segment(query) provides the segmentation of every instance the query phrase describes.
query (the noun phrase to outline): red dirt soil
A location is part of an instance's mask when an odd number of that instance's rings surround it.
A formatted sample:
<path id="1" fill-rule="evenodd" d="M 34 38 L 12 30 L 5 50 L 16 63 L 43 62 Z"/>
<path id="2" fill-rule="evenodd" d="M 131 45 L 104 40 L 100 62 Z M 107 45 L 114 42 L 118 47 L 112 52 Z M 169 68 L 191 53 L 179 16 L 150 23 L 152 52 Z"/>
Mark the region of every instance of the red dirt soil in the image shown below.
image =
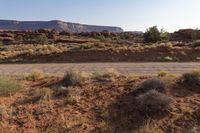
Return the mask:
<path id="1" fill-rule="evenodd" d="M 74 87 L 73 89 L 78 90 L 75 94 L 75 99 L 71 100 L 67 99 L 67 97 L 60 97 L 38 103 L 27 102 L 27 99 L 31 99 L 33 92 L 41 86 L 48 85 L 52 80 L 47 83 L 43 81 L 31 83 L 32 82 L 26 82 L 26 89 L 10 97 L 1 97 L 0 102 L 1 105 L 6 104 L 7 108 L 0 113 L 0 132 L 57 132 L 61 133 L 65 132 L 74 133 L 88 133 L 92 132 L 117 133 L 128 133 L 133 131 L 142 126 L 148 119 L 136 111 L 135 102 L 134 100 L 136 92 L 135 88 L 139 83 L 148 77 L 142 77 L 138 79 L 129 80 L 125 77 L 121 77 L 109 82 L 105 83 L 98 82 L 86 83 L 81 86 Z M 166 95 L 170 96 L 172 99 L 170 110 L 164 114 L 159 114 L 151 119 L 156 123 L 156 128 L 168 133 L 182 133 L 187 130 L 200 126 L 200 92 L 194 87 L 184 86 L 177 83 L 173 82 L 168 89 Z"/>
<path id="2" fill-rule="evenodd" d="M 11 59 L 15 59 L 19 58 L 24 60 L 21 62 L 27 62 L 48 63 L 60 63 L 81 62 L 159 62 L 166 61 L 164 57 L 170 57 L 172 58 L 171 62 L 195 62 L 199 61 L 200 53 L 200 49 L 186 48 L 176 47 L 178 48 L 171 48 L 163 46 L 158 46 L 160 47 L 152 48 L 135 49 L 131 50 L 92 50 L 68 51 L 63 53 L 57 54 L 47 55 L 33 56 L 21 55 L 17 57 Z"/>

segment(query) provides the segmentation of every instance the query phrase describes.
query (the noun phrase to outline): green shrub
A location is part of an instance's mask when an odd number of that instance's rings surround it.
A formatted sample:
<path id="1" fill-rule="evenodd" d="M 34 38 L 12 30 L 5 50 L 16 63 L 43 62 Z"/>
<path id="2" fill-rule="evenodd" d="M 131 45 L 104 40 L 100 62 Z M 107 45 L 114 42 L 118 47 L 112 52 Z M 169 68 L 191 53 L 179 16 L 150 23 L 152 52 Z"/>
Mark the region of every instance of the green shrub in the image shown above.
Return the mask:
<path id="1" fill-rule="evenodd" d="M 71 71 L 67 71 L 64 76 L 62 80 L 62 85 L 67 87 L 70 86 L 80 85 L 83 80 L 81 73 L 77 71 L 75 71 L 69 70 Z"/>
<path id="2" fill-rule="evenodd" d="M 200 39 L 200 30 L 197 29 L 193 31 L 192 34 L 192 39 L 195 40 L 196 40 Z"/>
<path id="3" fill-rule="evenodd" d="M 161 41 L 169 41 L 170 35 L 170 34 L 162 29 L 161 28 L 160 37 Z"/>
<path id="4" fill-rule="evenodd" d="M 158 74 L 158 77 L 164 77 L 168 75 L 168 72 L 164 71 L 160 71 Z"/>
<path id="5" fill-rule="evenodd" d="M 156 43 L 156 42 L 161 40 L 160 32 L 157 27 L 158 26 L 152 26 L 154 27 L 150 27 L 149 30 L 148 28 L 144 34 L 144 41 L 148 43 L 150 42 L 155 43 Z"/>
<path id="6" fill-rule="evenodd" d="M 36 42 L 36 43 L 43 44 L 48 44 L 48 39 L 46 35 L 44 34 L 40 34 L 42 35 L 36 35 L 34 39 Z"/>
<path id="7" fill-rule="evenodd" d="M 139 87 L 138 88 L 139 90 L 143 92 L 147 92 L 151 90 L 155 90 L 160 92 L 164 92 L 166 89 L 166 83 L 163 81 L 159 79 L 149 79 L 141 83 Z"/>
<path id="8" fill-rule="evenodd" d="M 170 106 L 171 99 L 165 95 L 160 93 L 155 90 L 152 90 L 142 95 L 140 95 L 136 98 L 137 102 L 137 107 L 139 111 L 143 114 L 148 115 L 152 115 L 165 111 L 169 109 L 169 104 Z"/>
<path id="9" fill-rule="evenodd" d="M 21 86 L 18 81 L 15 80 L 11 78 L 7 77 L 0 77 L 0 96 L 4 95 L 8 95 L 13 93 L 22 88 L 21 87 Z"/>
<path id="10" fill-rule="evenodd" d="M 183 83 L 190 85 L 200 85 L 200 71 L 193 71 L 195 72 L 187 73 L 183 74 L 180 79 L 180 82 Z"/>

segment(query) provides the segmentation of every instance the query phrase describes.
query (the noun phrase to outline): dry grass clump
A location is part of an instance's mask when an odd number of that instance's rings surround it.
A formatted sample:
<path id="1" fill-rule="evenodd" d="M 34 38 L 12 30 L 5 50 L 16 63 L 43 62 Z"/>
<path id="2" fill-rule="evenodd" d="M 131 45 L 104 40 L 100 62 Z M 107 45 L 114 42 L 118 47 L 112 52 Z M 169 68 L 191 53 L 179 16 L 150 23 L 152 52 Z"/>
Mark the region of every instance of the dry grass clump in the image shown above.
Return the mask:
<path id="1" fill-rule="evenodd" d="M 28 81 L 29 80 L 33 80 L 34 81 L 39 80 L 43 78 L 44 78 L 44 72 L 41 70 L 35 69 L 30 73 L 31 74 L 27 76 Z"/>
<path id="2" fill-rule="evenodd" d="M 165 111 L 169 109 L 169 104 L 170 106 L 171 99 L 165 95 L 156 91 L 157 90 L 152 90 L 144 94 L 140 95 L 136 98 L 137 100 L 138 110 L 143 114 L 148 115 L 152 115 Z"/>
<path id="3" fill-rule="evenodd" d="M 155 123 L 153 123 L 149 120 L 143 125 L 145 126 L 143 126 L 138 129 L 133 131 L 132 133 L 165 133 L 160 129 L 159 129 Z"/>
<path id="4" fill-rule="evenodd" d="M 17 91 L 22 88 L 22 87 L 19 82 L 12 78 L 8 77 L 0 77 L 0 96 L 4 95 L 8 95 L 13 93 Z"/>
<path id="5" fill-rule="evenodd" d="M 113 68 L 108 68 L 110 69 L 106 69 L 106 73 L 103 75 L 109 75 L 115 77 L 119 77 L 121 75 L 120 72 Z"/>
<path id="6" fill-rule="evenodd" d="M 65 104 L 72 104 L 80 99 L 80 96 L 81 92 L 80 88 L 69 87 L 65 87 L 61 86 L 62 87 L 56 87 L 58 88 L 54 89 L 54 94 L 53 94 L 55 98 L 64 98 L 65 100 Z"/>
<path id="7" fill-rule="evenodd" d="M 169 73 L 165 71 L 161 71 L 158 73 L 158 77 L 166 77 L 168 74 Z"/>
<path id="8" fill-rule="evenodd" d="M 116 77 L 117 78 L 121 75 L 116 69 L 110 68 L 105 70 L 107 71 L 102 73 L 97 72 L 93 73 L 93 78 L 99 82 L 112 82 L 116 81 Z"/>
<path id="9" fill-rule="evenodd" d="M 190 85 L 198 85 L 199 87 L 200 83 L 200 71 L 193 71 L 195 72 L 186 73 L 181 76 L 180 81 L 182 83 L 184 83 Z"/>
<path id="10" fill-rule="evenodd" d="M 70 70 L 66 72 L 61 82 L 62 85 L 67 87 L 70 86 L 74 86 L 79 85 L 83 82 L 83 78 L 80 72 L 71 70 Z"/>
<path id="11" fill-rule="evenodd" d="M 164 92 L 166 90 L 166 86 L 167 86 L 165 82 L 159 79 L 149 79 L 141 83 L 139 87 L 138 88 L 140 91 L 145 92 L 152 90 L 155 90 L 159 92 Z"/>
<path id="12" fill-rule="evenodd" d="M 31 100 L 32 103 L 40 102 L 45 100 L 49 101 L 52 97 L 53 95 L 53 91 L 49 88 L 43 88 L 39 89 L 38 88 L 35 92 L 34 90 L 33 98 Z"/>

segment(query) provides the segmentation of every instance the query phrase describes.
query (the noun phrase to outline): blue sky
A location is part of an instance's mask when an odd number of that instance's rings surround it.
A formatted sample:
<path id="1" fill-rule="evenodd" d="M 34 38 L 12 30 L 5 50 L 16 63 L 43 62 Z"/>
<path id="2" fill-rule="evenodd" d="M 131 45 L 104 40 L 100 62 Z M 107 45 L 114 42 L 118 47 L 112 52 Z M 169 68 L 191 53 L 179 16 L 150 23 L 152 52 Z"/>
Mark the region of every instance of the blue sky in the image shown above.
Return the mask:
<path id="1" fill-rule="evenodd" d="M 200 27 L 200 0 L 0 0 L 0 19 L 29 20 L 62 20 L 72 22 L 82 23 L 87 24 L 121 26 L 124 30 L 133 31 L 133 30 L 144 31 L 148 27 L 156 25 L 160 28 L 162 27 L 166 30 L 171 32 L 177 30 L 181 28 L 195 28 Z"/>

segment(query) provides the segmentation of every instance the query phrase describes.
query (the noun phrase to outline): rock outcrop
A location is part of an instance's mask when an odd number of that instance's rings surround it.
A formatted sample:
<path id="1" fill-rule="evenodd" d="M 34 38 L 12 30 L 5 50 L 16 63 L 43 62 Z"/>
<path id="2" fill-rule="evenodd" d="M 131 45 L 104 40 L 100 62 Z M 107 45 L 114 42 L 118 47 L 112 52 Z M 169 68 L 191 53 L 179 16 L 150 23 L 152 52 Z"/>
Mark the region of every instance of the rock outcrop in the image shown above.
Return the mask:
<path id="1" fill-rule="evenodd" d="M 0 29 L 5 30 L 32 30 L 32 31 L 40 29 L 47 29 L 51 30 L 53 29 L 60 32 L 61 31 L 65 31 L 74 33 L 85 32 L 100 32 L 104 31 L 113 32 L 123 32 L 123 29 L 119 27 L 105 26 L 86 25 L 85 24 L 71 23 L 57 20 L 49 21 L 24 21 L 6 20 L 0 20 Z"/>

